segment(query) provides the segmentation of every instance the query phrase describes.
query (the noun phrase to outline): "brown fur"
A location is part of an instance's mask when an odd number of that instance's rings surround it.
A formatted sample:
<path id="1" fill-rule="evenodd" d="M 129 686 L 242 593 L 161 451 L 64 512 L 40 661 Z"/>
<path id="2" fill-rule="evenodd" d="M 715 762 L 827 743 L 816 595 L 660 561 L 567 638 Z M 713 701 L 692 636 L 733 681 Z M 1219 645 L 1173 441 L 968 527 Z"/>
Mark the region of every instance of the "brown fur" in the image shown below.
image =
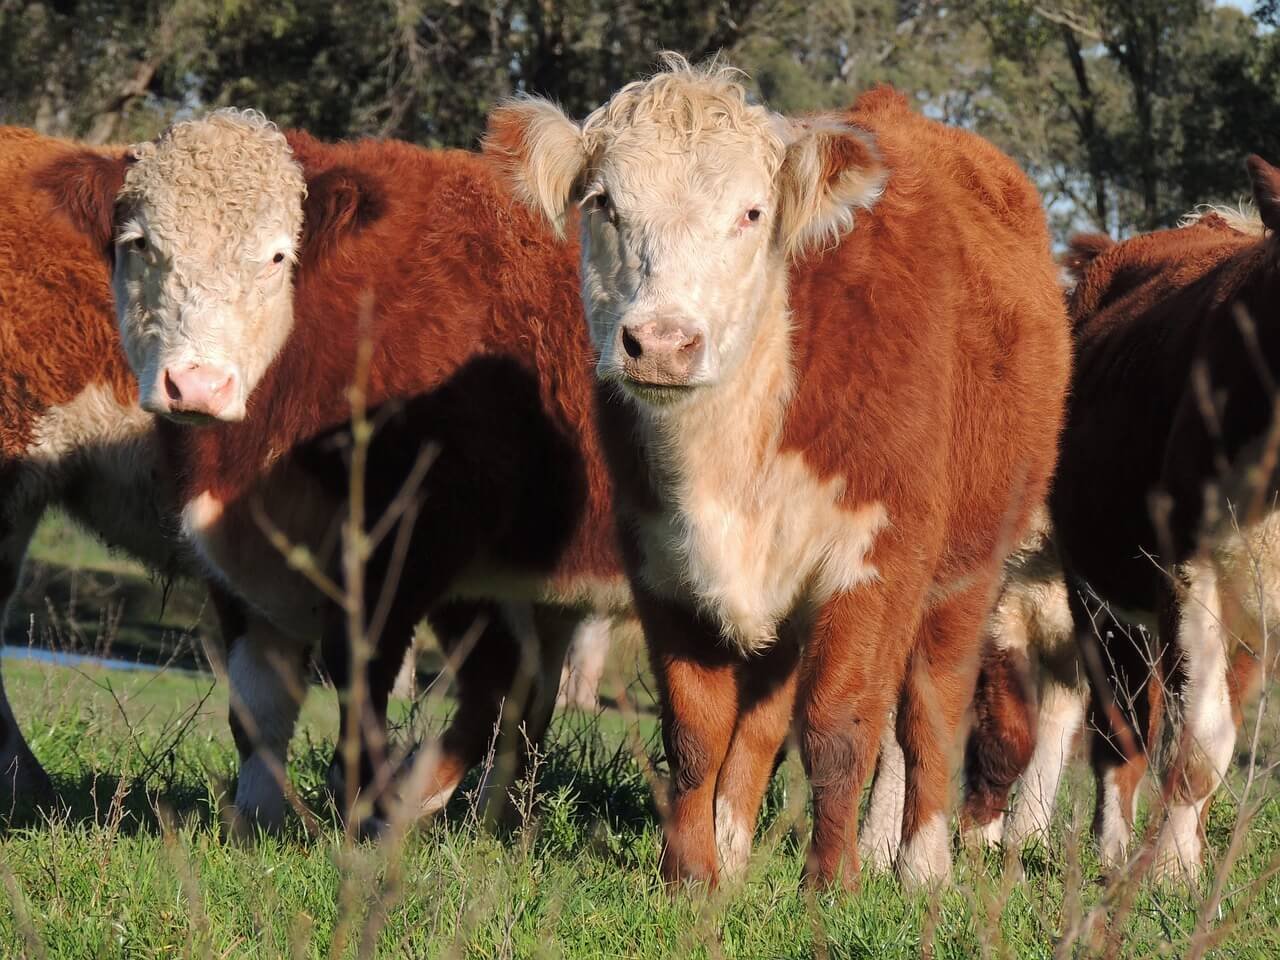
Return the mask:
<path id="1" fill-rule="evenodd" d="M 646 451 L 636 445 L 635 411 L 608 388 L 601 392 L 602 426 L 619 492 L 620 531 L 664 706 L 664 736 L 675 783 L 663 872 L 669 877 L 717 877 L 712 811 L 726 801 L 751 816 L 759 806 L 757 793 L 734 797 L 715 792 L 716 774 L 736 752 L 734 721 L 795 682 L 801 747 L 814 792 L 814 833 L 808 873 L 819 882 L 852 881 L 857 871 L 854 819 L 858 794 L 873 762 L 886 714 L 902 691 L 897 730 L 907 756 L 908 782 L 904 840 L 949 808 L 949 773 L 978 666 L 982 624 L 998 584 L 1001 560 L 1018 539 L 1052 474 L 1069 358 L 1067 325 L 1039 199 L 1024 175 L 989 143 L 912 114 L 898 94 L 879 89 L 861 99 L 846 119 L 871 135 L 890 177 L 884 194 L 839 247 L 796 265 L 791 276 L 793 396 L 786 409 L 781 450 L 798 454 L 817 478 L 841 480 L 847 509 L 880 501 L 891 520 L 871 553 L 880 577 L 811 611 L 797 610 L 780 631 L 809 635 L 795 673 L 772 674 L 761 695 L 744 682 L 764 665 L 726 660 L 717 625 L 645 590 L 631 518 L 652 511 L 665 495 Z M 763 770 L 787 731 L 783 720 L 760 737 L 754 764 Z"/>
<path id="2" fill-rule="evenodd" d="M 1052 502 L 1055 526 L 1070 584 L 1091 587 L 1104 601 L 1159 626 L 1154 652 L 1124 639 L 1131 633 L 1104 618 L 1099 631 L 1077 601 L 1077 632 L 1088 641 L 1103 636 L 1105 651 L 1093 652 L 1095 699 L 1095 721 L 1108 735 L 1097 739 L 1093 758 L 1099 778 L 1118 763 L 1124 768 L 1118 780 L 1126 791 L 1135 787 L 1162 715 L 1161 684 L 1181 690 L 1183 662 L 1173 643 L 1181 612 L 1181 565 L 1212 550 L 1231 531 L 1224 509 L 1227 500 L 1237 505 L 1242 529 L 1270 510 L 1279 487 L 1274 476 L 1251 477 L 1262 442 L 1271 428 L 1272 401 L 1264 368 L 1276 370 L 1280 347 L 1273 321 L 1280 296 L 1280 265 L 1274 236 L 1240 232 L 1212 213 L 1185 227 L 1153 233 L 1109 246 L 1077 238 L 1077 282 L 1070 303 L 1078 344 L 1072 400 Z M 1217 776 L 1201 768 L 1186 746 L 1177 747 L 1165 794 L 1173 798 L 1206 797 Z M 1249 164 L 1262 223 L 1277 219 L 1276 171 L 1254 158 Z M 1226 676 L 1234 709 L 1251 686 L 1257 664 L 1236 654 Z M 1208 421 L 1194 381 L 1199 370 L 1209 385 L 1215 411 Z M 1241 333 L 1240 316 L 1251 318 L 1257 342 Z M 1107 708 L 1134 701 L 1134 711 Z"/>

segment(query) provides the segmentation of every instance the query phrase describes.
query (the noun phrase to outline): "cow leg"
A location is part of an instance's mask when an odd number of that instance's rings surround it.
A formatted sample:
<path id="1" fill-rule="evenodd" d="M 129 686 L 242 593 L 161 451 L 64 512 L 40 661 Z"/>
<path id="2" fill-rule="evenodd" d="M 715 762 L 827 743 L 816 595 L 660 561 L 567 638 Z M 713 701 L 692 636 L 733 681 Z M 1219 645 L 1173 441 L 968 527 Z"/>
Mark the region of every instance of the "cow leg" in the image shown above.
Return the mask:
<path id="1" fill-rule="evenodd" d="M 1038 714 L 1038 732 L 1030 763 L 1024 774 L 1004 838 L 1006 847 L 1016 850 L 1035 840 L 1047 841 L 1055 807 L 1058 788 L 1069 757 L 1072 745 L 1084 721 L 1087 697 L 1078 686 L 1066 685 L 1050 679 L 1045 682 L 1041 695 Z"/>
<path id="2" fill-rule="evenodd" d="M 352 653 L 345 613 L 333 606 L 327 612 L 322 642 L 323 657 L 339 695 L 339 740 L 330 770 L 330 783 L 339 799 L 345 816 L 353 817 L 362 832 L 377 833 L 385 823 L 387 814 L 383 795 L 396 778 L 389 762 L 386 714 L 391 688 L 402 663 L 418 619 L 408 604 L 393 603 L 382 625 L 380 636 L 366 656 L 361 674 L 354 674 Z"/>
<path id="3" fill-rule="evenodd" d="M 738 671 L 738 717 L 724 764 L 719 774 L 714 801 L 715 835 L 720 876 L 729 879 L 740 879 L 748 865 L 754 833 L 762 802 L 790 725 L 794 708 L 799 647 L 792 636 L 778 641 L 768 652 L 741 665 Z"/>
<path id="4" fill-rule="evenodd" d="M 640 616 L 660 701 L 663 740 L 671 778 L 668 808 L 665 815 L 661 872 L 665 882 L 698 881 L 714 884 L 719 880 L 715 824 L 715 798 L 717 781 L 729 749 L 737 716 L 737 661 L 722 642 L 715 626 L 689 608 L 657 598 L 633 583 L 637 610 Z"/>
<path id="5" fill-rule="evenodd" d="M 288 748 L 307 689 L 306 673 L 309 657 L 307 646 L 281 635 L 274 627 L 213 584 L 210 593 L 227 648 L 227 669 L 229 684 L 229 722 L 240 761 L 235 803 L 237 814 L 266 829 L 278 830 L 283 826 L 286 810 Z"/>
<path id="6" fill-rule="evenodd" d="M 505 606 L 518 646 L 518 667 L 503 693 L 504 703 L 494 764 L 487 774 L 481 788 L 485 821 L 490 824 L 512 824 L 515 812 L 509 789 L 527 776 L 530 751 L 540 746 L 550 724 L 566 654 L 581 620 L 580 614 L 557 607 L 540 604 L 516 609 L 509 604 Z"/>
<path id="7" fill-rule="evenodd" d="M 1235 753 L 1236 725 L 1233 714 L 1223 606 L 1216 571 L 1208 562 L 1194 561 L 1186 566 L 1186 585 L 1179 598 L 1168 597 L 1165 602 L 1176 605 L 1177 696 L 1170 698 L 1175 724 L 1173 764 L 1165 780 L 1164 795 L 1168 798 L 1167 817 L 1158 837 L 1153 867 L 1156 878 L 1194 879 L 1201 866 L 1203 842 L 1202 818 Z"/>
<path id="8" fill-rule="evenodd" d="M 610 645 L 613 622 L 612 618 L 605 616 L 592 616 L 582 620 L 577 627 L 564 668 L 557 700 L 558 705 L 576 707 L 581 710 L 594 711 L 599 707 L 598 691 Z"/>
<path id="9" fill-rule="evenodd" d="M 967 739 L 965 750 L 965 801 L 961 816 L 962 833 L 967 844 L 978 848 L 998 846 L 1002 840 L 1009 793 L 1032 759 L 1037 739 L 1037 718 L 1030 678 L 1031 665 L 1027 654 L 1028 640 L 1025 621 L 1019 620 L 1015 630 L 1006 630 L 985 644 L 974 699 L 974 722 Z"/>
<path id="10" fill-rule="evenodd" d="M 863 866 L 878 872 L 886 872 L 892 869 L 900 848 L 902 833 L 902 820 L 905 797 L 905 758 L 896 734 L 896 713 L 891 713 L 882 732 L 877 763 L 866 822 L 859 830 L 858 853 Z"/>
<path id="11" fill-rule="evenodd" d="M 962 721 L 972 698 L 981 655 L 981 637 L 989 606 L 990 584 L 984 581 L 935 605 L 924 615 L 908 670 L 898 720 L 898 731 L 906 762 L 906 793 L 903 823 L 903 843 L 898 862 L 898 873 L 910 884 L 932 884 L 947 881 L 951 870 L 949 814 L 951 775 L 961 744 Z"/>
<path id="12" fill-rule="evenodd" d="M 6 813 L 19 805 L 40 805 L 53 799 L 54 793 L 51 780 L 30 749 L 17 722 L 3 685 L 3 672 L 0 668 L 0 813 Z M 0 513 L 0 644 L 8 619 L 8 609 L 19 584 L 23 562 L 40 510 L 23 510 L 28 519 L 21 519 Z"/>
<path id="13" fill-rule="evenodd" d="M 818 615 L 803 661 L 797 713 L 801 751 L 813 796 L 813 834 L 805 868 L 806 881 L 818 886 L 840 885 L 851 889 L 856 885 L 859 871 L 856 818 L 863 786 L 877 755 L 882 733 L 901 682 L 904 661 L 914 623 L 892 630 L 886 612 L 917 609 L 916 603 L 891 601 L 885 583 L 872 583 L 830 602 Z"/>

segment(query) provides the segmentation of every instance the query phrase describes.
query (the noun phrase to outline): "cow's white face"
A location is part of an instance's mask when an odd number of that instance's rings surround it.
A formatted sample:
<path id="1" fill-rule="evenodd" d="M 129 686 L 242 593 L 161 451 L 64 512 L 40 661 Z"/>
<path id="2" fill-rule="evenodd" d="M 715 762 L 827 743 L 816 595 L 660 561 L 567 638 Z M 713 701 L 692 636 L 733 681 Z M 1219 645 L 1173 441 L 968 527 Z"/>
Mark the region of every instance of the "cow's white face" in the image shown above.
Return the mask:
<path id="1" fill-rule="evenodd" d="M 583 296 L 593 341 L 599 352 L 598 376 L 619 382 L 641 400 L 662 404 L 677 400 L 696 388 L 713 384 L 736 368 L 750 344 L 761 305 L 785 266 L 771 238 L 776 200 L 773 178 L 783 150 L 776 138 L 764 148 L 735 136 L 708 136 L 684 148 L 656 124 L 629 129 L 605 146 L 584 192 L 582 221 Z"/>
<path id="2" fill-rule="evenodd" d="M 677 403 L 731 377 L 750 351 L 763 317 L 785 315 L 787 260 L 810 247 L 832 242 L 853 225 L 854 209 L 873 205 L 883 186 L 885 173 L 866 135 L 833 117 L 793 122 L 749 103 L 735 72 L 721 67 L 692 68 L 673 56 L 666 71 L 647 81 L 629 84 L 578 126 L 548 102 L 526 98 L 492 112 L 485 151 L 505 167 L 519 195 L 560 227 L 573 200 L 582 206 L 583 296 L 593 342 L 599 351 L 598 376 L 620 382 L 637 401 L 659 407 Z"/>
<path id="3" fill-rule="evenodd" d="M 174 125 L 156 141 L 136 146 L 120 197 L 112 283 L 125 352 L 139 383 L 142 407 L 150 411 L 182 419 L 235 421 L 245 417 L 246 400 L 286 341 L 292 325 L 292 276 L 301 227 L 305 180 L 282 134 L 258 114 L 220 110 L 203 119 Z"/>

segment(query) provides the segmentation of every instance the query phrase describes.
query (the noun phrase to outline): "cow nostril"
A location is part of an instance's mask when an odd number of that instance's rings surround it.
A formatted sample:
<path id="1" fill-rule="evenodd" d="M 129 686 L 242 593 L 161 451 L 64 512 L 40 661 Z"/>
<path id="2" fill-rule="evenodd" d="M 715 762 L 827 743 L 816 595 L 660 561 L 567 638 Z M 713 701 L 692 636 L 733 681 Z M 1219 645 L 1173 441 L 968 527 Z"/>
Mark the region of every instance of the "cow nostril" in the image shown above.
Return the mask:
<path id="1" fill-rule="evenodd" d="M 697 334 L 680 347 L 680 352 L 685 354 L 694 353 L 702 347 L 702 338 L 701 334 Z"/>
<path id="2" fill-rule="evenodd" d="M 164 384 L 167 396 L 172 401 L 180 401 L 182 398 L 182 392 L 170 375 L 167 369 L 164 372 Z"/>
<path id="3" fill-rule="evenodd" d="M 629 357 L 633 359 L 639 359 L 643 352 L 643 348 L 637 339 L 624 327 L 622 331 L 622 342 L 623 348 Z"/>

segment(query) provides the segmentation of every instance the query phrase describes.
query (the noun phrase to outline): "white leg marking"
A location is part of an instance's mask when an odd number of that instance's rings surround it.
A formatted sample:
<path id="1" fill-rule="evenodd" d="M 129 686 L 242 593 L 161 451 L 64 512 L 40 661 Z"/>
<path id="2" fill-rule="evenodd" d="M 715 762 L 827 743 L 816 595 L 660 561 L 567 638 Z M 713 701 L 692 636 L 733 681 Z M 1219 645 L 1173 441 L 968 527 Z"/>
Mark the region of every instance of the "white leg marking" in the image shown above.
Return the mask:
<path id="1" fill-rule="evenodd" d="M 594 711 L 599 707 L 598 690 L 610 644 L 612 624 L 611 617 L 591 617 L 582 621 L 575 632 L 561 677 L 558 705 L 575 707 L 588 711 Z"/>
<path id="2" fill-rule="evenodd" d="M 242 762 L 236 796 L 237 810 L 269 828 L 278 828 L 283 822 L 285 811 L 285 788 L 284 775 L 288 747 L 305 693 L 301 654 L 264 624 L 254 623 L 232 647 L 228 667 L 233 711 L 249 739 L 252 748 Z"/>
<path id="3" fill-rule="evenodd" d="M 892 713 L 885 726 L 880 742 L 880 752 L 865 825 L 859 830 L 858 851 L 861 864 L 866 869 L 887 872 L 891 870 L 901 844 L 903 814 L 905 799 L 905 758 L 896 736 L 895 717 Z"/>
<path id="4" fill-rule="evenodd" d="M 1072 742 L 1084 721 L 1087 697 L 1084 692 L 1051 682 L 1046 685 L 1039 711 L 1039 730 L 1036 746 L 1030 763 L 1023 776 L 1006 835 L 1008 844 L 1015 849 L 1033 841 L 1046 841 L 1052 821 L 1059 785 L 1068 760 Z"/>
<path id="5" fill-rule="evenodd" d="M 1174 799 L 1169 806 L 1168 819 L 1159 836 L 1154 869 L 1157 876 L 1194 877 L 1199 870 L 1201 854 L 1200 814 L 1225 774 L 1234 752 L 1236 734 L 1228 683 L 1228 663 L 1222 604 L 1216 575 L 1210 563 L 1196 563 L 1189 566 L 1190 584 L 1182 607 L 1177 641 L 1184 658 L 1186 681 L 1180 697 L 1182 732 L 1174 741 L 1181 756 L 1175 758 L 1174 770 L 1190 771 L 1189 783 L 1172 783 Z"/>
<path id="6" fill-rule="evenodd" d="M 744 874 L 749 862 L 753 837 L 752 826 L 734 810 L 732 804 L 717 796 L 715 814 L 715 838 L 722 876 L 726 879 L 738 879 Z"/>
<path id="7" fill-rule="evenodd" d="M 1105 869 L 1112 870 L 1119 868 L 1126 862 L 1130 836 L 1130 825 L 1125 816 L 1121 793 L 1116 782 L 1116 771 L 1113 767 L 1103 777 L 1098 840 L 1100 861 Z"/>
<path id="8" fill-rule="evenodd" d="M 910 887 L 929 887 L 943 885 L 949 880 L 951 872 L 950 836 L 946 814 L 940 812 L 935 814 L 904 842 L 898 861 L 898 872 L 904 884 Z"/>

